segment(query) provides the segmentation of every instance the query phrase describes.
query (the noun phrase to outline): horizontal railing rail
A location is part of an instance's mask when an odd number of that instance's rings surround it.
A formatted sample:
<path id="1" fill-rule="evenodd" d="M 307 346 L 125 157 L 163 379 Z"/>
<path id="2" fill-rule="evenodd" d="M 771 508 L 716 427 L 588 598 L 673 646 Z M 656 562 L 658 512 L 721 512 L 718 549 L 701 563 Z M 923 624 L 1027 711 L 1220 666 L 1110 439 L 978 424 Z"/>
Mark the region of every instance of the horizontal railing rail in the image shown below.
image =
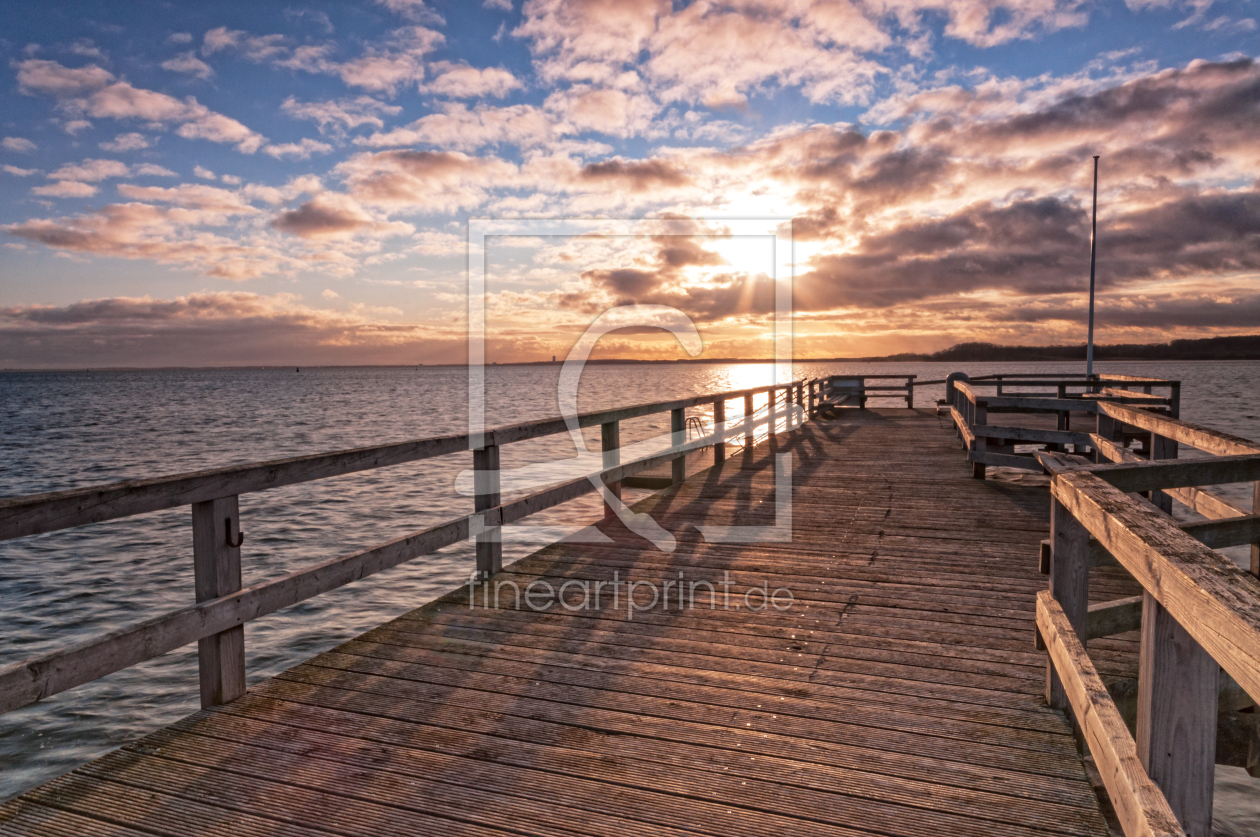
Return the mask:
<path id="1" fill-rule="evenodd" d="M 582 414 L 575 419 L 579 427 L 601 426 L 602 468 L 504 503 L 500 496 L 498 446 L 568 431 L 565 419 L 548 419 L 495 428 L 475 436 L 467 434 L 417 440 L 52 493 L 0 500 L 0 539 L 12 539 L 187 505 L 192 506 L 196 603 L 90 639 L 0 668 L 0 713 L 7 712 L 197 641 L 202 706 L 224 704 L 245 692 L 243 624 L 436 550 L 473 538 L 477 548 L 477 576 L 483 579 L 502 568 L 500 527 L 597 490 L 601 484 L 619 499 L 621 483 L 636 474 L 672 462 L 672 484 L 684 480 L 687 454 L 712 446 L 715 464 L 724 461 L 726 444 L 737 438 L 750 448 L 761 425 L 771 437 L 782 420 L 790 430 L 806 417 L 805 387 L 812 397 L 818 381 L 799 381 Z M 242 589 L 239 495 L 442 456 L 472 449 L 474 457 L 474 512 L 361 551 L 339 557 Z M 669 445 L 662 451 L 622 464 L 619 422 L 665 412 L 671 413 Z M 685 409 L 704 405 L 713 405 L 713 432 L 688 440 Z M 726 422 L 726 401 L 743 399 L 745 410 L 739 421 Z M 768 403 L 754 410 L 754 397 L 766 393 Z"/>

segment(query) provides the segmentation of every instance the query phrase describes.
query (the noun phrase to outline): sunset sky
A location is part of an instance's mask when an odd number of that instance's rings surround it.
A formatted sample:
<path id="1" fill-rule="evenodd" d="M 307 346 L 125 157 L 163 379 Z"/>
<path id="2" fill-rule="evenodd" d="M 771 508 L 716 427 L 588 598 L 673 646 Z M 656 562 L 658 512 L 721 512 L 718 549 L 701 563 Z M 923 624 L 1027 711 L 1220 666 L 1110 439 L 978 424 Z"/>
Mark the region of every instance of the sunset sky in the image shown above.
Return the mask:
<path id="1" fill-rule="evenodd" d="M 938 350 L 957 342 L 1054 343 L 1083 341 L 1088 268 L 1091 155 L 1101 154 L 1098 341 L 1107 343 L 1260 332 L 1260 8 L 1255 1 L 879 0 L 856 2 L 710 3 L 362 0 L 356 3 L 14 3 L 0 10 L 0 189 L 0 368 L 117 366 L 462 362 L 465 353 L 467 219 L 678 217 L 695 234 L 621 239 L 522 239 L 493 242 L 487 257 L 489 360 L 504 362 L 562 357 L 600 310 L 632 302 L 679 307 L 700 326 L 707 357 L 768 356 L 772 301 L 764 251 L 722 236 L 724 218 L 791 218 L 795 250 L 795 347 L 798 358 Z M 604 337 L 602 356 L 673 357 L 684 355 L 672 337 L 633 330 Z"/>

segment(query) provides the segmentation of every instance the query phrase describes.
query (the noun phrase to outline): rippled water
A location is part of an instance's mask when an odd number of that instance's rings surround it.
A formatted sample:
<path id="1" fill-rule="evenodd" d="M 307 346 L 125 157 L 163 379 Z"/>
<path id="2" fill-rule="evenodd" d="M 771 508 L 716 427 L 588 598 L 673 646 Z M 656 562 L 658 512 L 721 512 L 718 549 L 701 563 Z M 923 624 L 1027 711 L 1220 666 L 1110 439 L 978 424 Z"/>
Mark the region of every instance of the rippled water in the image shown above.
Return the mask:
<path id="1" fill-rule="evenodd" d="M 466 430 L 466 373 L 460 368 L 307 368 L 56 373 L 0 373 L 0 496 L 14 496 L 303 454 L 459 432 Z M 193 601 L 190 516 L 187 507 L 0 544 L 0 666 L 180 607 Z M 456 474 L 470 465 L 471 455 L 462 454 L 241 497 L 244 583 L 255 583 L 467 513 L 472 499 L 455 491 Z M 0 717 L 0 799 L 6 799 L 198 708 L 195 645 Z M 472 546 L 460 544 L 251 623 L 245 628 L 249 682 L 257 682 L 445 592 L 464 581 L 473 564 Z M 587 367 L 579 394 L 582 411 L 769 384 L 772 367 L 765 364 L 708 365 L 602 365 Z M 1260 440 L 1260 363 L 1107 363 L 1099 370 L 1181 379 L 1184 419 Z M 488 368 L 488 426 L 556 415 L 557 366 Z M 505 560 L 514 560 L 599 518 L 599 498 L 590 495 L 539 515 L 505 533 Z M 917 374 L 921 380 L 944 378 L 954 364 L 798 364 L 796 378 L 832 374 Z M 567 435 L 505 447 L 504 468 L 575 455 Z M 1080 371 L 1080 364 L 968 364 L 967 373 Z M 667 414 L 623 423 L 623 445 L 666 432 Z M 915 402 L 926 407 L 944 394 L 942 385 L 918 389 Z M 1250 503 L 1249 491 L 1235 490 L 1240 502 Z"/>

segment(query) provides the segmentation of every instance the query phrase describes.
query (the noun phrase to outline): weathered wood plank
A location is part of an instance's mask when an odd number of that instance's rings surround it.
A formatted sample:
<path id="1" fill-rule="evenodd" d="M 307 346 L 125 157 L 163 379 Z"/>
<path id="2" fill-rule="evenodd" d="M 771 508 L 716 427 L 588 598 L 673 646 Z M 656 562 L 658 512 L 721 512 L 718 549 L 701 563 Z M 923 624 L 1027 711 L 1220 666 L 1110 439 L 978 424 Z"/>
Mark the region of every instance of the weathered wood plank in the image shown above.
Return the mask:
<path id="1" fill-rule="evenodd" d="M 1055 499 L 1069 509 L 1073 515 L 1211 655 L 1254 698 L 1260 695 L 1260 581 L 1182 531 L 1158 510 L 1135 503 L 1121 491 L 1088 471 L 1056 475 L 1051 489 Z"/>
<path id="2" fill-rule="evenodd" d="M 1143 597 L 1139 595 L 1111 601 L 1094 604 L 1089 606 L 1087 617 L 1087 639 L 1093 639 L 1105 637 L 1140 629 L 1142 624 L 1142 609 Z"/>
<path id="3" fill-rule="evenodd" d="M 1142 835 L 1185 835 L 1166 799 L 1142 768 L 1135 744 L 1077 634 L 1071 621 L 1047 590 L 1037 596 L 1037 626 L 1045 641 L 1052 666 L 1062 680 L 1064 691 L 1083 733 L 1127 837 Z"/>
<path id="4" fill-rule="evenodd" d="M 1248 439 L 1131 407 L 1103 402 L 1098 407 L 1100 413 L 1142 429 L 1147 430 L 1202 450 L 1222 456 L 1253 454 L 1260 453 L 1260 445 Z"/>

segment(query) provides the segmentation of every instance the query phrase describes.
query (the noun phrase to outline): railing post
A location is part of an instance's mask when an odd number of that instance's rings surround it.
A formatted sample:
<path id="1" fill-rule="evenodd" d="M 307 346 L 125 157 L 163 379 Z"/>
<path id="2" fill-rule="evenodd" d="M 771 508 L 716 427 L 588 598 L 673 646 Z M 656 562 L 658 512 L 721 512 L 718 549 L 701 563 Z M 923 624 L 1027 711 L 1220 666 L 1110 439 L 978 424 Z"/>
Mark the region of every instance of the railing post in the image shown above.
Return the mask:
<path id="1" fill-rule="evenodd" d="M 776 434 L 776 423 L 777 419 L 776 404 L 776 387 L 771 386 L 768 392 L 768 405 L 767 410 L 768 442 L 773 441 Z"/>
<path id="2" fill-rule="evenodd" d="M 196 602 L 202 602 L 231 594 L 241 589 L 241 537 L 239 521 L 238 496 L 234 496 L 192 504 L 194 566 Z M 199 640 L 198 646 L 200 690 L 202 708 L 208 708 L 230 702 L 245 693 L 245 669 L 243 624 Z"/>
<path id="3" fill-rule="evenodd" d="M 619 421 L 601 423 L 602 466 L 606 470 L 620 465 Z M 606 484 L 610 493 L 619 500 L 622 495 L 622 486 L 620 481 Z M 604 518 L 610 518 L 616 515 L 613 509 L 606 501 L 604 505 Z"/>
<path id="4" fill-rule="evenodd" d="M 725 443 L 726 433 L 724 426 L 726 420 L 725 413 L 725 400 L 720 398 L 713 402 L 713 415 L 714 431 L 717 435 L 717 439 L 714 444 L 714 465 L 720 464 L 726 457 L 726 447 Z"/>
<path id="5" fill-rule="evenodd" d="M 807 417 L 812 418 L 815 414 L 816 394 L 817 380 L 811 379 L 808 384 L 808 404 Z"/>
<path id="6" fill-rule="evenodd" d="M 1250 570 L 1253 575 L 1260 577 L 1260 542 L 1251 544 Z M 1254 484 L 1253 491 L 1253 514 L 1260 515 L 1260 480 Z"/>
<path id="7" fill-rule="evenodd" d="M 498 445 L 492 443 L 474 451 L 474 510 L 480 512 L 500 505 L 500 458 Z M 494 527 L 476 535 L 476 568 L 480 579 L 485 580 L 502 569 L 501 527 Z"/>
<path id="8" fill-rule="evenodd" d="M 996 396 L 1003 396 L 1003 375 L 996 375 Z"/>
<path id="9" fill-rule="evenodd" d="M 907 377 L 906 387 L 907 391 L 906 397 L 907 409 L 914 409 L 914 398 L 913 381 L 918 376 L 911 375 Z"/>
<path id="10" fill-rule="evenodd" d="M 747 393 L 744 397 L 745 439 L 745 452 L 751 451 L 754 445 L 755 437 L 755 429 L 753 425 L 753 416 L 754 412 L 753 403 L 753 393 Z"/>
<path id="11" fill-rule="evenodd" d="M 1088 563 L 1089 533 L 1068 508 L 1052 497 L 1051 504 L 1051 533 L 1050 592 L 1062 608 L 1082 644 L 1086 644 L 1088 611 Z M 1053 709 L 1070 712 L 1070 704 L 1061 681 L 1052 664 L 1047 665 L 1046 701 Z"/>
<path id="12" fill-rule="evenodd" d="M 1169 388 L 1169 396 L 1170 402 L 1169 409 L 1170 417 L 1174 419 L 1179 419 L 1180 413 L 1180 382 L 1173 382 Z"/>
<path id="13" fill-rule="evenodd" d="M 1116 427 L 1116 423 L 1114 419 L 1100 411 L 1096 413 L 1096 431 L 1099 436 L 1109 441 L 1114 441 Z M 1102 463 L 1106 461 L 1096 449 L 1094 452 L 1094 461 L 1097 463 Z"/>
<path id="14" fill-rule="evenodd" d="M 804 381 L 796 383 L 796 403 L 798 408 L 800 408 L 801 415 L 797 425 L 803 424 L 806 418 L 804 414 Z"/>
<path id="15" fill-rule="evenodd" d="M 671 410 L 671 445 L 678 446 L 685 444 L 685 409 L 680 408 Z M 672 484 L 676 486 L 681 484 L 685 480 L 686 470 L 685 456 L 673 459 L 671 463 Z"/>
<path id="16" fill-rule="evenodd" d="M 1153 433 L 1152 432 L 1150 460 L 1178 459 L 1178 441 Z M 1150 497 L 1152 503 L 1168 514 L 1172 514 L 1172 498 L 1163 491 L 1152 491 Z"/>
<path id="17" fill-rule="evenodd" d="M 977 399 L 972 405 L 972 411 L 970 423 L 972 427 L 987 424 L 987 401 Z M 987 446 L 987 437 L 976 435 L 974 440 L 973 451 L 980 454 L 985 454 Z M 980 479 L 985 479 L 986 471 L 986 465 L 981 462 L 973 462 L 973 478 Z"/>
<path id="18" fill-rule="evenodd" d="M 866 409 L 867 397 L 865 389 L 865 378 L 858 378 L 859 384 L 859 409 Z"/>
<path id="19" fill-rule="evenodd" d="M 1137 745 L 1139 758 L 1150 779 L 1159 786 L 1180 823 L 1190 837 L 1210 837 L 1211 825 L 1217 723 L 1219 666 L 1147 590 L 1144 594 L 1138 684 Z"/>

